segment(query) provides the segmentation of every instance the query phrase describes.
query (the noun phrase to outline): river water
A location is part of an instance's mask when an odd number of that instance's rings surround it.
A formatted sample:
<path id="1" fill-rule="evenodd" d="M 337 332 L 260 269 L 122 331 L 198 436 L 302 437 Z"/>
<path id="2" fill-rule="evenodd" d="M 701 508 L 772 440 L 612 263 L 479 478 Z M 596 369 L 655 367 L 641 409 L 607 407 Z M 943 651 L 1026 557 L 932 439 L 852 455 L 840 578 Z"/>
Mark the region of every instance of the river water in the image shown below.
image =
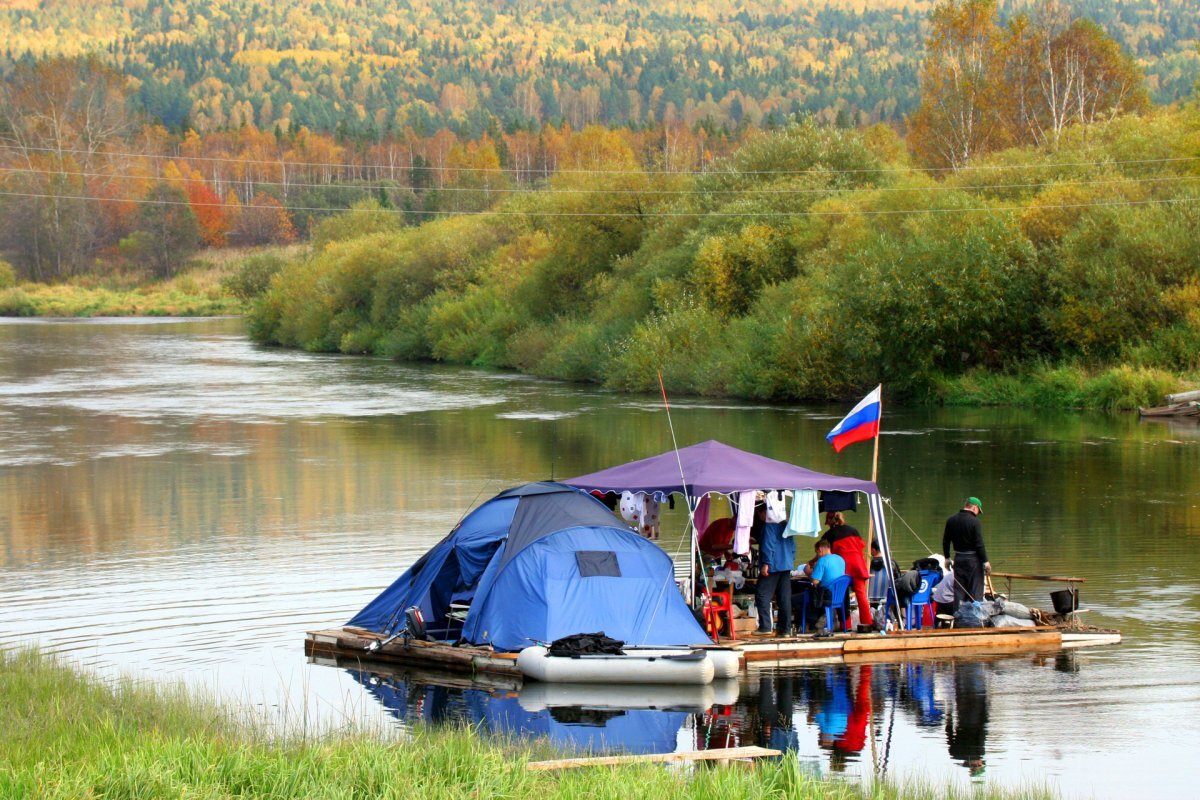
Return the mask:
<path id="1" fill-rule="evenodd" d="M 399 730 L 419 720 L 469 720 L 493 730 L 531 732 L 568 745 L 655 751 L 730 743 L 780 745 L 815 774 L 921 776 L 932 783 L 1051 784 L 1068 797 L 1191 797 L 1200 777 L 1200 431 L 1195 424 L 1142 422 L 1135 415 L 987 409 L 884 409 L 879 483 L 891 502 L 890 529 L 902 564 L 939 545 L 942 522 L 968 494 L 982 497 L 989 554 L 998 571 L 1082 576 L 1087 622 L 1122 629 L 1126 642 L 1115 647 L 1001 658 L 755 670 L 737 683 L 692 695 L 577 697 L 435 685 L 426 676 L 369 674 L 305 661 L 303 631 L 343 623 L 452 527 L 465 512 L 509 485 L 580 474 L 670 449 L 670 433 L 658 398 L 621 396 L 509 374 L 257 348 L 245 338 L 238 320 L 0 321 L 0 644 L 35 642 L 104 674 L 126 674 L 206 688 L 276 725 L 315 728 L 382 721 Z M 680 445 L 713 439 L 821 471 L 869 477 L 870 445 L 834 454 L 822 437 L 846 410 L 676 398 L 671 407 Z M 1013 598 L 1048 608 L 1045 584 L 1017 584 Z"/>

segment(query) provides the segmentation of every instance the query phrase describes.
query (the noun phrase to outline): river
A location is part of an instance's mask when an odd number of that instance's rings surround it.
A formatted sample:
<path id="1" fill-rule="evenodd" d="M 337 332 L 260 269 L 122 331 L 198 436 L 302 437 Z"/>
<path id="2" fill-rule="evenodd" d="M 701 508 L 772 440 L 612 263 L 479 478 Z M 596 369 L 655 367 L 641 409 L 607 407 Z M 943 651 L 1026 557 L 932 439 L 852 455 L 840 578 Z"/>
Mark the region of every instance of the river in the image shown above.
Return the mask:
<path id="1" fill-rule="evenodd" d="M 690 748 L 718 742 L 781 744 L 815 774 L 922 776 L 935 784 L 981 782 L 1010 786 L 1047 782 L 1069 797 L 1190 797 L 1200 779 L 1200 431 L 1195 424 L 1139 421 L 1134 414 L 884 407 L 879 484 L 891 501 L 890 528 L 902 564 L 938 546 L 943 521 L 970 494 L 982 498 L 988 550 L 996 570 L 1082 576 L 1087 622 L 1122 629 L 1124 644 L 1061 654 L 855 666 L 834 665 L 754 671 L 723 697 L 681 698 L 676 711 L 564 706 L 542 697 L 431 685 L 418 677 L 368 675 L 307 662 L 301 650 L 304 631 L 343 623 L 452 527 L 465 512 L 504 488 L 530 480 L 577 475 L 670 449 L 671 438 L 658 397 L 618 395 L 511 374 L 260 348 L 247 341 L 239 320 L 0 320 L 0 644 L 33 642 L 101 672 L 188 683 L 242 705 L 271 725 L 312 728 L 383 721 L 398 731 L 420 719 L 466 719 L 496 730 L 527 730 L 559 741 L 635 749 Z M 849 407 L 813 407 L 675 398 L 671 410 L 680 444 L 712 439 L 826 472 L 869 477 L 871 446 L 858 444 L 836 455 L 822 437 Z M 1014 598 L 1048 607 L 1045 585 L 1014 586 Z"/>

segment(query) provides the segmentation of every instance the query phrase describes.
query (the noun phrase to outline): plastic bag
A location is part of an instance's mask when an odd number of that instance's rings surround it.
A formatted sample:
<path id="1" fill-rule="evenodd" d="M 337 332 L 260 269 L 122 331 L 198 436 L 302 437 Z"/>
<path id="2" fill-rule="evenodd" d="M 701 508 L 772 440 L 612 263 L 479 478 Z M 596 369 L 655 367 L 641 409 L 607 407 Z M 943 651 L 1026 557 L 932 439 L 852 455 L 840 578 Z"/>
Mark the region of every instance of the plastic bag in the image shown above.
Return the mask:
<path id="1" fill-rule="evenodd" d="M 986 627 L 991 616 L 984 608 L 984 603 L 977 601 L 966 601 L 961 604 L 954 615 L 954 624 L 956 628 L 981 628 Z"/>
<path id="2" fill-rule="evenodd" d="M 1022 604 L 1005 600 L 1000 603 L 1001 607 L 1000 613 L 1017 619 L 1033 621 L 1033 614 L 1029 607 Z"/>

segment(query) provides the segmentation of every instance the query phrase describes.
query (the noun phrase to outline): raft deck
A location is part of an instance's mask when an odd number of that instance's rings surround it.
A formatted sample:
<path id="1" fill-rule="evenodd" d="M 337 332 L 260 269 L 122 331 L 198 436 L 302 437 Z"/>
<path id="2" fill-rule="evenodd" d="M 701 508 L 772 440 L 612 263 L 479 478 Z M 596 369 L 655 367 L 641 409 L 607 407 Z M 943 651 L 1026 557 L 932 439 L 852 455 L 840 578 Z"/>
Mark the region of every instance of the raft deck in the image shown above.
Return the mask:
<path id="1" fill-rule="evenodd" d="M 1076 626 L 1066 628 L 1052 627 L 991 629 L 931 629 L 873 634 L 840 633 L 823 639 L 812 636 L 724 639 L 716 646 L 737 650 L 743 671 L 751 661 L 758 667 L 784 663 L 897 660 L 914 654 L 945 650 L 947 655 L 1015 652 L 1025 650 L 1050 650 L 1114 644 L 1121 642 L 1121 632 Z M 387 637 L 361 628 L 346 627 L 307 632 L 304 652 L 311 657 L 328 657 L 394 664 L 472 675 L 484 674 L 520 678 L 515 653 L 499 653 L 485 647 L 452 645 L 442 642 L 396 639 L 374 652 L 367 651 L 370 645 Z"/>

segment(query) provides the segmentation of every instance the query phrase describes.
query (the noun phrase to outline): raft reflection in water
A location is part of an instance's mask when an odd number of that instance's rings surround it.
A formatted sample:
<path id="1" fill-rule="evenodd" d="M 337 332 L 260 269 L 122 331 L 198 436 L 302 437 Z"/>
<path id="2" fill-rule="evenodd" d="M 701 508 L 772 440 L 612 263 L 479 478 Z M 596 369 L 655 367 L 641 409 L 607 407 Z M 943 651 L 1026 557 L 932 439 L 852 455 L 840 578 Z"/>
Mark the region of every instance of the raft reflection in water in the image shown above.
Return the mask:
<path id="1" fill-rule="evenodd" d="M 391 714 L 406 723 L 469 723 L 493 733 L 544 738 L 565 750 L 594 753 L 659 753 L 756 745 L 785 751 L 784 758 L 797 758 L 812 771 L 886 776 L 891 766 L 902 772 L 903 765 L 891 764 L 893 743 L 904 740 L 906 753 L 915 745 L 929 751 L 927 761 L 945 763 L 950 771 L 965 769 L 971 777 L 981 776 L 986 768 L 991 685 L 997 672 L 1050 668 L 1065 673 L 1080 669 L 1071 652 L 979 660 L 919 660 L 901 663 L 837 664 L 755 670 L 738 680 L 719 681 L 707 686 L 546 685 L 529 682 L 519 689 L 478 687 L 464 680 L 455 687 L 436 685 L 436 676 L 347 669 Z"/>

